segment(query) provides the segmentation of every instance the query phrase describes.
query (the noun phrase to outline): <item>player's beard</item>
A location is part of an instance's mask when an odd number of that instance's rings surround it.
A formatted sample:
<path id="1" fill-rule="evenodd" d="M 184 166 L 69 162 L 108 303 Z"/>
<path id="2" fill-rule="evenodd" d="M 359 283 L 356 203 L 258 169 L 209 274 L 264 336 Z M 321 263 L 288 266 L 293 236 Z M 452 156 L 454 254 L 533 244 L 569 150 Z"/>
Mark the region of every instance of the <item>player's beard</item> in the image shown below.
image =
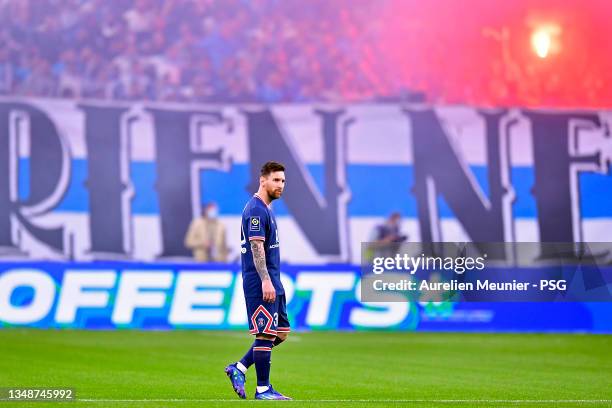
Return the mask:
<path id="1" fill-rule="evenodd" d="M 278 189 L 271 189 L 267 191 L 270 201 L 276 200 L 276 199 L 280 198 L 282 194 L 282 190 Z"/>

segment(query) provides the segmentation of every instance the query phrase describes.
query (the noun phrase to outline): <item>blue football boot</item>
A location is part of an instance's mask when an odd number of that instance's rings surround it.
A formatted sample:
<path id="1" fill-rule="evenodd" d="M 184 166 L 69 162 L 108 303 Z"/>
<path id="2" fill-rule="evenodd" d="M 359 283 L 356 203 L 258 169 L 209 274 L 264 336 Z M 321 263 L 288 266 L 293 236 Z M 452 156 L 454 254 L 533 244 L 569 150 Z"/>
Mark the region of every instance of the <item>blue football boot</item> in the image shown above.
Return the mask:
<path id="1" fill-rule="evenodd" d="M 291 398 L 283 395 L 273 389 L 272 385 L 270 384 L 267 390 L 261 393 L 260 393 L 256 391 L 255 398 L 255 399 L 264 400 L 291 400 Z"/>
<path id="2" fill-rule="evenodd" d="M 231 382 L 233 388 L 237 395 L 242 399 L 246 399 L 245 387 L 246 379 L 245 375 L 236 367 L 236 364 L 231 364 L 225 367 L 225 372 Z"/>

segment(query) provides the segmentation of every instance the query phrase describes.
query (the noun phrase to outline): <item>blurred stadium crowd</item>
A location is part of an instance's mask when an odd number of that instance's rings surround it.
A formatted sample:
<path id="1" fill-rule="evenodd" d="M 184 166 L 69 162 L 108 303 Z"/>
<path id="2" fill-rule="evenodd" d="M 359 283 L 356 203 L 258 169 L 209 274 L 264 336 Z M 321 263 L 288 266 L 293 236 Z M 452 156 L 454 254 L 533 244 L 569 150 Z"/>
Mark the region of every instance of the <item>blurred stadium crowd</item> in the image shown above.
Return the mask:
<path id="1" fill-rule="evenodd" d="M 524 0 L 502 3 L 485 0 L 470 0 L 471 8 L 453 0 L 333 0 L 0 0 L 0 95 L 15 95 L 116 100 L 140 100 L 190 102 L 311 102 L 426 101 L 432 103 L 510 106 L 607 107 L 612 103 L 612 81 L 608 73 L 612 66 L 612 43 L 605 41 L 612 33 L 605 17 L 612 9 L 607 0 L 567 0 L 552 7 L 547 3 Z M 529 31 L 552 19 L 561 52 L 544 59 L 535 56 L 529 45 Z"/>
<path id="2" fill-rule="evenodd" d="M 351 101 L 368 99 L 385 94 L 384 84 L 368 63 L 374 58 L 367 39 L 370 0 L 360 2 L 360 7 L 339 7 L 347 2 L 256 0 L 195 1 L 181 0 L 6 0 L 0 3 L 0 42 L 0 93 L 14 95 L 97 98 L 115 100 L 143 100 L 193 102 L 298 102 L 316 100 L 336 100 Z"/>

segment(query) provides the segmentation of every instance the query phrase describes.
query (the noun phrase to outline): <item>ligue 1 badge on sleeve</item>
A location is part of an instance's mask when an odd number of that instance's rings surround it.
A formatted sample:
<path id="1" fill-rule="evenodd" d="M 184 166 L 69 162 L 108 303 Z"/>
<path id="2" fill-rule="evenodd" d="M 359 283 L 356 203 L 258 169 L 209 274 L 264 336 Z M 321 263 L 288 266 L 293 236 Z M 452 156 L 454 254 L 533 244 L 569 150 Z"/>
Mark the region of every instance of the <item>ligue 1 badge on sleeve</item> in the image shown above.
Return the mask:
<path id="1" fill-rule="evenodd" d="M 256 216 L 252 217 L 251 216 L 250 223 L 250 228 L 249 226 L 250 231 L 260 231 L 260 217 Z"/>

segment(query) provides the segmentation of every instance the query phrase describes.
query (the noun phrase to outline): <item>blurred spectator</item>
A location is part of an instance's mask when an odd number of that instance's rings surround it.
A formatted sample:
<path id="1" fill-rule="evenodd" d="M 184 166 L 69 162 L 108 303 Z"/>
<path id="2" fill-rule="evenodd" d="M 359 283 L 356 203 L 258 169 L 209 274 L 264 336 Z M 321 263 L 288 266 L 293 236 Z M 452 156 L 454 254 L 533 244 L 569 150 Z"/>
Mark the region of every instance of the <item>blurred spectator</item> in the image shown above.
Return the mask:
<path id="1" fill-rule="evenodd" d="M 22 93 L 29 96 L 32 95 L 46 95 L 53 94 L 55 90 L 55 84 L 52 79 L 51 69 L 49 63 L 44 59 L 36 56 L 31 63 L 31 69 L 25 78 L 22 84 Z"/>
<path id="2" fill-rule="evenodd" d="M 402 234 L 400 229 L 401 215 L 397 212 L 393 212 L 387 219 L 383 224 L 376 226 L 373 236 L 373 241 L 379 243 L 383 244 L 392 243 L 400 243 L 406 241 L 408 237 Z"/>
<path id="3" fill-rule="evenodd" d="M 213 202 L 206 205 L 202 211 L 201 217 L 194 219 L 189 226 L 185 239 L 185 246 L 192 250 L 194 259 L 200 262 L 227 262 L 228 249 L 226 243 L 226 231 L 225 227 L 218 218 L 218 206 Z"/>
<path id="4" fill-rule="evenodd" d="M 154 10 L 153 8 L 154 2 L 146 0 L 135 0 L 133 7 L 123 13 L 123 17 L 126 21 L 128 30 L 136 34 L 141 35 L 140 39 L 143 41 L 151 29 L 154 17 Z"/>
<path id="5" fill-rule="evenodd" d="M 401 217 L 400 213 L 396 212 L 392 212 L 384 223 L 377 225 L 372 232 L 369 240 L 373 243 L 370 247 L 371 251 L 367 256 L 374 257 L 393 257 L 398 253 L 403 242 L 407 240 L 407 236 L 402 234 L 400 229 Z"/>

